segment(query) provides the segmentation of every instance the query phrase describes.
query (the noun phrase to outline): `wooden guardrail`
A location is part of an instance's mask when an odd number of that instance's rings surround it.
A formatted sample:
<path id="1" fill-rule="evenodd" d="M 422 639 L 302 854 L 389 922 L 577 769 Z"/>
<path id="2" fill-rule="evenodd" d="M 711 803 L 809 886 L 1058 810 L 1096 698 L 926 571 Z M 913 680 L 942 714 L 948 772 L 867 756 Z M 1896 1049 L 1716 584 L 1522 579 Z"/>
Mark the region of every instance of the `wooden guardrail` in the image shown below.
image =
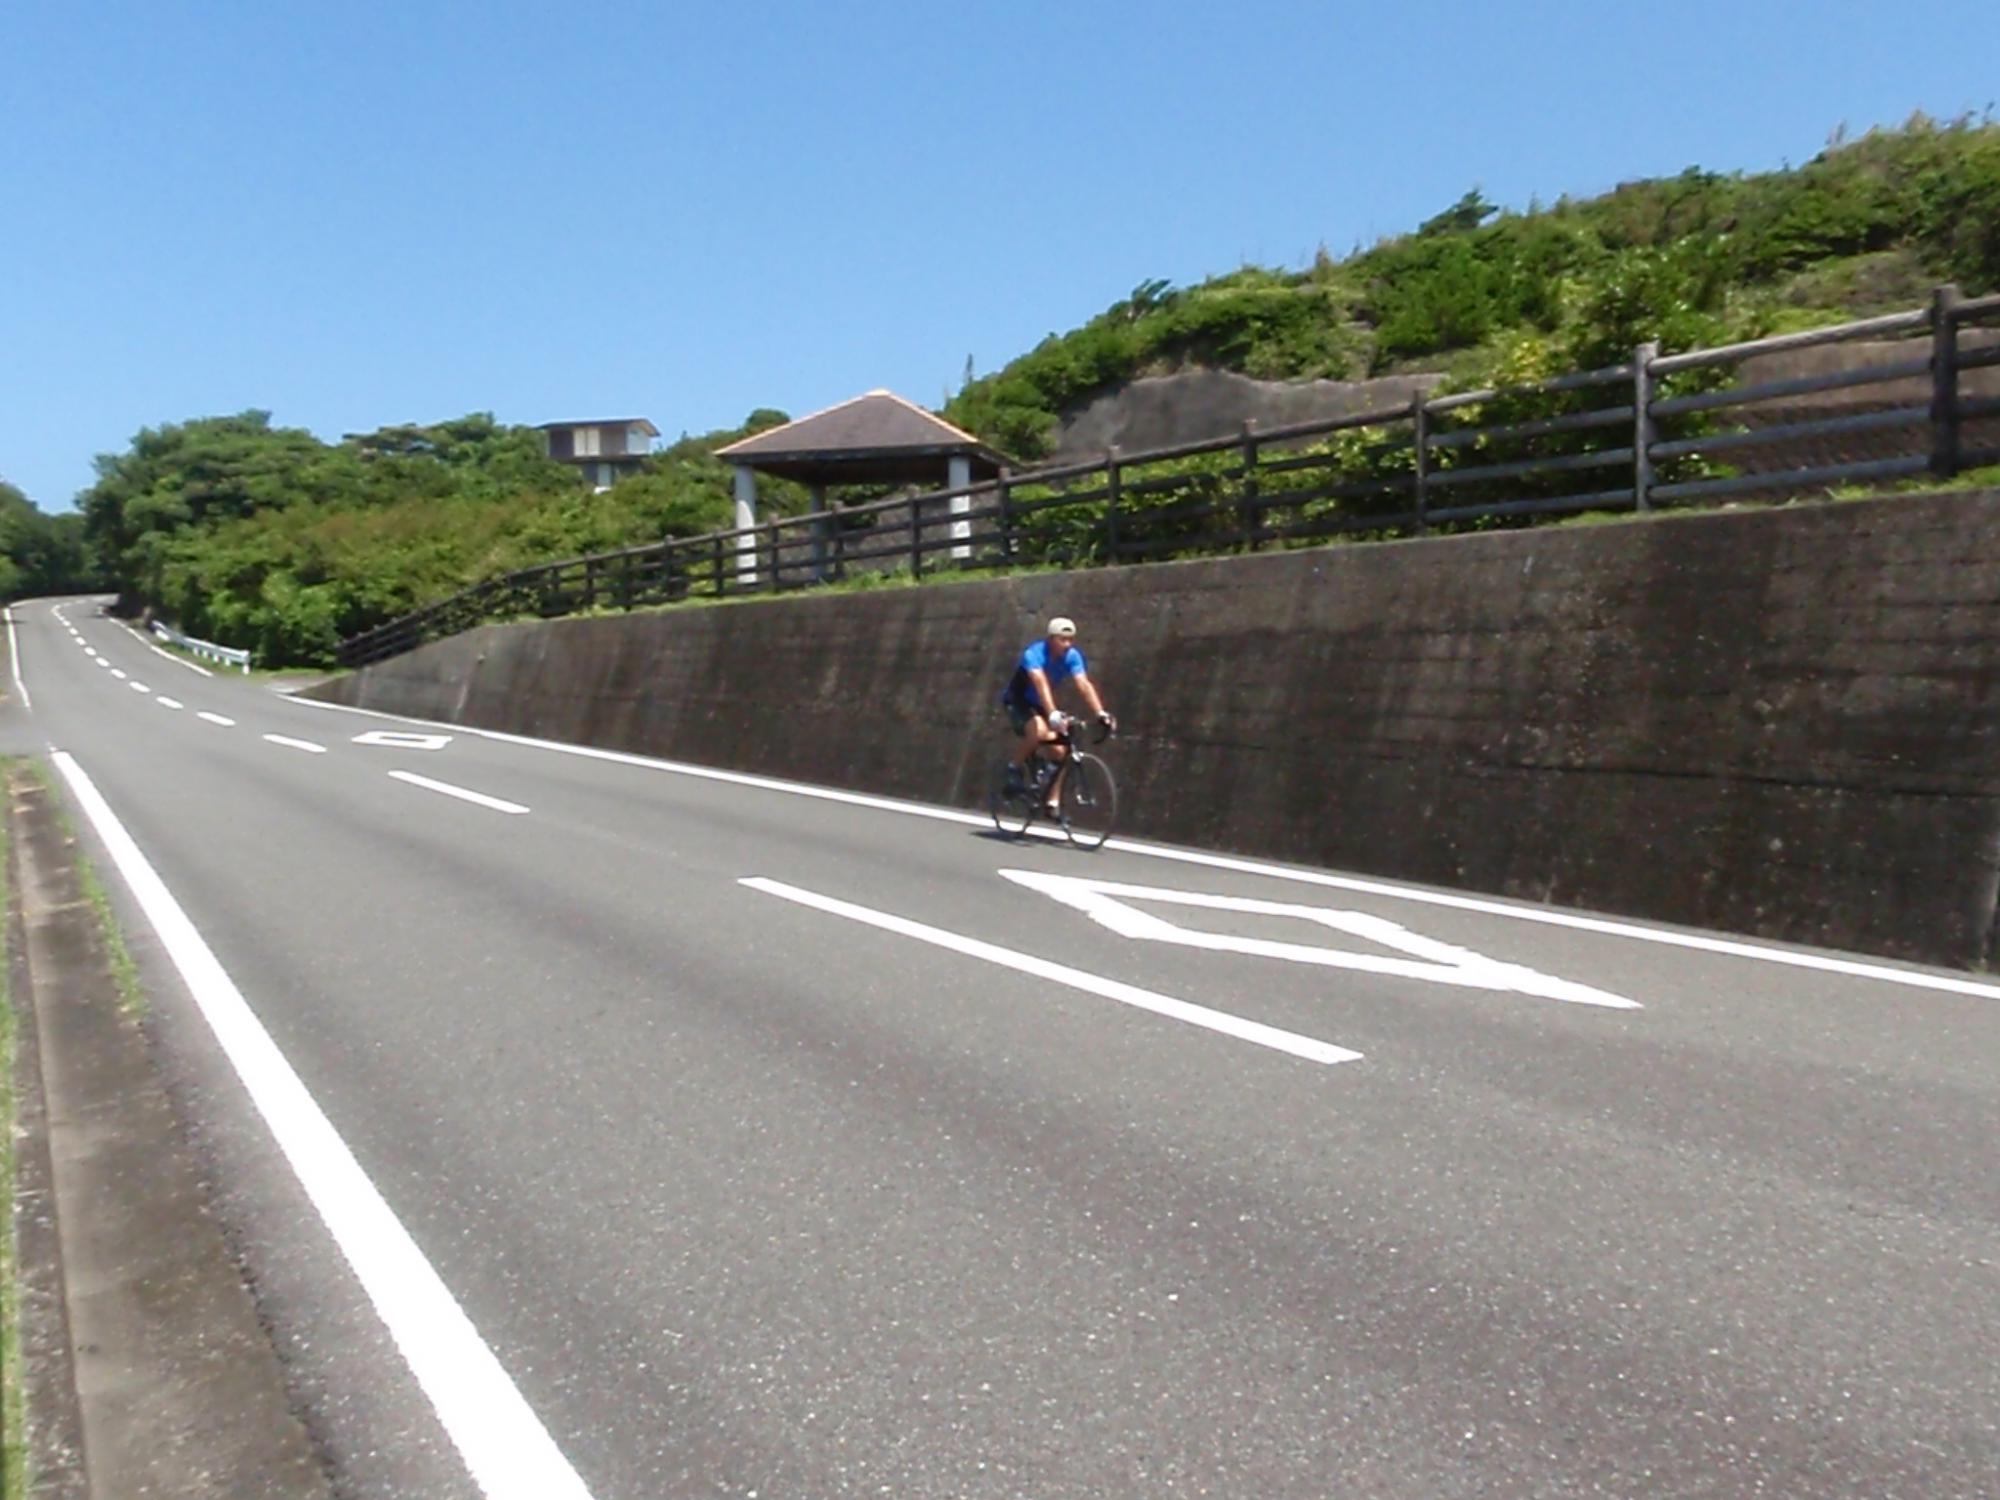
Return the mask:
<path id="1" fill-rule="evenodd" d="M 1666 354 L 1642 345 L 1625 364 L 1515 387 L 1415 397 L 1407 404 L 1127 454 L 1114 449 L 1094 461 L 1011 472 L 962 490 L 932 492 L 540 565 L 493 578 L 341 643 L 340 664 L 360 667 L 485 622 L 811 587 L 866 572 L 1117 563 L 1322 543 L 1345 536 L 1392 536 L 1477 528 L 1584 511 L 1637 511 L 1755 495 L 1781 496 L 1845 482 L 1955 473 L 2000 461 L 2000 394 L 1976 394 L 1966 373 L 2000 366 L 2000 295 L 1968 300 L 1946 286 L 1922 309 L 1718 348 Z M 1758 368 L 1828 346 L 1867 343 L 1872 362 L 1772 377 Z"/>

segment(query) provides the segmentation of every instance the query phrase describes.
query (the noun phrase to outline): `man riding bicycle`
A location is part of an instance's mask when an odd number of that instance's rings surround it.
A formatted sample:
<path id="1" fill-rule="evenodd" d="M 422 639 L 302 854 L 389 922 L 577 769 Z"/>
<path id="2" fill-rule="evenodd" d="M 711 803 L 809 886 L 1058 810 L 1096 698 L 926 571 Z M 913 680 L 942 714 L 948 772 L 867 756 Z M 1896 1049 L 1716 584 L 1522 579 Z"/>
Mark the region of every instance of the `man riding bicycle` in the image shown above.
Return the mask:
<path id="1" fill-rule="evenodd" d="M 1021 737 L 1014 756 L 1012 776 L 1027 784 L 1029 762 L 1045 746 L 1055 746 L 1049 753 L 1057 762 L 1065 761 L 1067 752 L 1059 739 L 1067 721 L 1056 707 L 1055 687 L 1071 682 L 1099 723 L 1115 728 L 1115 718 L 1106 710 L 1087 672 L 1084 656 L 1076 645 L 1076 625 L 1065 615 L 1050 619 L 1045 637 L 1028 645 L 1021 653 L 1001 700 L 1015 733 Z M 1052 814 L 1058 805 L 1061 771 L 1047 788 L 1047 805 Z"/>

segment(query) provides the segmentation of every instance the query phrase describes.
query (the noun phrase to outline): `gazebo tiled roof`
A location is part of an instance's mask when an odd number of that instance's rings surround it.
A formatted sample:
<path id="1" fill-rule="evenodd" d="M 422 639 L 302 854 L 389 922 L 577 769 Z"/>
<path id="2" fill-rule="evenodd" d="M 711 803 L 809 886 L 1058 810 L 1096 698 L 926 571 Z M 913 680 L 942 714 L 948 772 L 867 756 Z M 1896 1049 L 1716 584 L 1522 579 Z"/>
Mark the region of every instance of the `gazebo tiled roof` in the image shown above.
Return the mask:
<path id="1" fill-rule="evenodd" d="M 975 478 L 990 476 L 1006 463 L 1005 458 L 970 434 L 890 391 L 878 389 L 715 450 L 717 458 L 761 472 L 811 483 L 903 483 L 941 480 L 948 459 L 966 457 Z"/>

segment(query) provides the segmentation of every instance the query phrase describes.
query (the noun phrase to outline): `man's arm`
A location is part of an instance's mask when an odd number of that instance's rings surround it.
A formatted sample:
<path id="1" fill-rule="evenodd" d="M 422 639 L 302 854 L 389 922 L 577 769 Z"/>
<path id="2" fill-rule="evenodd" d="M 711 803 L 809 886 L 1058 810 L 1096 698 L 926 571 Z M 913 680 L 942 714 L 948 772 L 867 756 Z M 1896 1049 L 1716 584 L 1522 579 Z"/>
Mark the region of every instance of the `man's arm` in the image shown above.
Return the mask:
<path id="1" fill-rule="evenodd" d="M 1101 717 L 1106 715 L 1106 711 L 1092 681 L 1086 673 L 1078 672 L 1073 675 L 1073 679 L 1093 715 Z"/>
<path id="2" fill-rule="evenodd" d="M 1042 706 L 1042 711 L 1045 717 L 1053 715 L 1056 710 L 1053 694 L 1046 672 L 1039 668 L 1026 668 L 1028 677 L 1035 694 Z"/>

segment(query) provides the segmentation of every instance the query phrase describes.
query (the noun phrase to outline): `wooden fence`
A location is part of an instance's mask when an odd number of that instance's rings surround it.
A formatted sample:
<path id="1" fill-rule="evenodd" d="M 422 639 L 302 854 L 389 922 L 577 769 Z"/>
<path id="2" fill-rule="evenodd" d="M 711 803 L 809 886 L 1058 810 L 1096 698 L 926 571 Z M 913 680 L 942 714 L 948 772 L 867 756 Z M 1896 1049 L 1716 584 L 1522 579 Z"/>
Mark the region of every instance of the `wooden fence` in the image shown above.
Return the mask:
<path id="1" fill-rule="evenodd" d="M 1393 408 L 1239 433 L 1200 442 L 1010 473 L 963 490 L 927 493 L 541 565 L 493 578 L 341 643 L 340 664 L 362 666 L 485 622 L 807 588 L 864 574 L 1132 562 L 1498 526 L 1587 511 L 1630 511 L 1758 496 L 1772 499 L 1840 484 L 1928 475 L 1944 478 L 2000 460 L 2000 373 L 2000 319 L 2000 295 L 1969 299 L 1946 286 L 1922 309 L 1720 348 L 1669 354 L 1642 345 L 1628 363 L 1518 387 L 1417 397 Z M 1784 362 L 1833 345 L 1855 346 L 1827 367 L 1785 374 Z"/>

